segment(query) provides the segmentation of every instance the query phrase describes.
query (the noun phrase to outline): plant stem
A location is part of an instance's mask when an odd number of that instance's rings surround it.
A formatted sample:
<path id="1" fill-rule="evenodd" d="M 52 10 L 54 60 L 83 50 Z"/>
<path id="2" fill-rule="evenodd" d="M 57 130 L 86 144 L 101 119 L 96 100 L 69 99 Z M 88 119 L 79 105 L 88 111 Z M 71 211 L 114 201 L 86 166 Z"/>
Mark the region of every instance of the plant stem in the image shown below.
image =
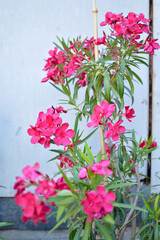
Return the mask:
<path id="1" fill-rule="evenodd" d="M 122 238 L 126 229 L 128 223 L 130 219 L 133 215 L 134 211 L 134 209 L 131 209 L 127 215 L 123 225 L 121 229 L 122 229 L 118 238 L 118 240 L 122 240 Z M 137 191 L 138 193 L 141 189 L 140 177 L 139 175 L 138 162 L 135 162 L 135 168 L 137 183 Z M 139 196 L 140 195 L 136 195 L 134 201 L 133 205 L 136 206 L 138 202 Z"/>

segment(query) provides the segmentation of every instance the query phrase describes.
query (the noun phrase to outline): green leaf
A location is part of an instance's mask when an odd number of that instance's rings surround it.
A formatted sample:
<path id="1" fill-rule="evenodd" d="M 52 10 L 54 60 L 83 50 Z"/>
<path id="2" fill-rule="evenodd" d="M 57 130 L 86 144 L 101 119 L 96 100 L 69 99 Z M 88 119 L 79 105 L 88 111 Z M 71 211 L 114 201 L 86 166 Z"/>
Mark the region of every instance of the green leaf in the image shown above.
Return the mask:
<path id="1" fill-rule="evenodd" d="M 155 213 L 151 210 L 151 209 L 149 205 L 145 199 L 144 196 L 142 196 L 144 203 L 147 209 L 153 214 Z"/>
<path id="2" fill-rule="evenodd" d="M 67 184 L 71 191 L 77 195 L 79 195 L 75 192 L 74 188 L 74 184 L 73 186 L 72 184 L 64 172 L 58 164 L 57 165 L 60 171 L 63 176 L 63 177 L 65 180 Z"/>
<path id="3" fill-rule="evenodd" d="M 66 95 L 70 97 L 70 92 L 68 88 L 66 86 L 62 85 L 62 87 L 63 91 L 67 94 Z"/>
<path id="4" fill-rule="evenodd" d="M 57 193 L 57 196 L 73 196 L 73 194 L 70 190 L 64 189 L 66 190 L 62 190 Z"/>
<path id="5" fill-rule="evenodd" d="M 151 225 L 151 223 L 149 223 L 145 225 L 141 228 L 140 229 L 136 234 L 136 236 L 140 236 L 141 232 L 142 234 L 145 229 L 150 227 Z"/>
<path id="6" fill-rule="evenodd" d="M 135 58 L 133 59 L 147 66 L 148 68 L 148 64 L 144 61 L 141 59 L 133 57 Z"/>
<path id="7" fill-rule="evenodd" d="M 112 202 L 112 205 L 115 207 L 130 208 L 133 209 L 140 211 L 147 211 L 145 209 L 132 205 L 120 203 L 114 202 Z"/>
<path id="8" fill-rule="evenodd" d="M 99 220 L 95 219 L 95 221 L 96 225 L 100 232 L 103 237 L 107 240 L 112 240 L 111 236 L 108 230 L 107 229 Z"/>
<path id="9" fill-rule="evenodd" d="M 110 101 L 111 97 L 110 90 L 111 92 L 110 87 L 110 79 L 107 71 L 105 71 L 104 81 L 104 85 L 105 97 L 107 101 Z"/>
<path id="10" fill-rule="evenodd" d="M 58 48 L 65 53 L 67 52 L 56 43 L 54 42 L 52 43 Z"/>
<path id="11" fill-rule="evenodd" d="M 159 229 L 160 231 L 159 226 L 157 222 L 155 227 L 154 234 L 154 240 L 159 240 L 160 239 L 159 236 Z"/>
<path id="12" fill-rule="evenodd" d="M 88 156 L 82 152 L 81 153 L 80 149 L 76 150 L 78 151 L 81 157 L 84 161 L 87 161 L 85 162 L 89 164 L 87 165 L 93 165 L 92 161 L 91 161 L 89 157 L 88 159 Z"/>
<path id="13" fill-rule="evenodd" d="M 120 67 L 122 75 L 124 76 L 125 64 L 125 59 L 122 58 L 121 61 Z"/>
<path id="14" fill-rule="evenodd" d="M 160 198 L 159 195 L 158 195 L 155 200 L 154 205 L 155 214 L 157 212 L 159 207 L 158 206 Z"/>
<path id="15" fill-rule="evenodd" d="M 123 98 L 124 92 L 124 81 L 122 77 L 118 71 L 116 74 L 116 76 L 118 83 L 118 91 L 121 98 Z"/>
<path id="16" fill-rule="evenodd" d="M 143 82 L 139 76 L 127 66 L 127 68 L 131 75 L 132 75 L 132 73 L 143 86 Z"/>
<path id="17" fill-rule="evenodd" d="M 96 132 L 98 128 L 97 128 L 94 130 L 88 135 L 78 143 L 76 143 L 76 147 L 77 146 L 83 143 L 88 139 Z"/>
<path id="18" fill-rule="evenodd" d="M 77 231 L 77 229 L 73 229 L 70 233 L 69 236 L 69 240 L 74 240 L 74 237 Z"/>
<path id="19" fill-rule="evenodd" d="M 67 206 L 59 206 L 57 211 L 56 220 L 58 222 L 62 215 L 66 207 Z"/>
<path id="20" fill-rule="evenodd" d="M 85 227 L 84 230 L 82 240 L 89 240 L 90 232 L 92 223 L 90 222 L 86 219 Z"/>
<path id="21" fill-rule="evenodd" d="M 122 183 L 108 184 L 106 187 L 106 189 L 113 189 L 118 188 L 122 188 L 128 186 L 135 185 L 138 183 L 133 182 L 130 182 L 126 183 Z"/>
<path id="22" fill-rule="evenodd" d="M 2 227 L 10 225 L 14 225 L 14 223 L 2 222 L 0 222 L 0 227 Z"/>
<path id="23" fill-rule="evenodd" d="M 59 91 L 65 95 L 67 95 L 64 91 L 51 82 L 50 83 L 51 85 Z"/>
<path id="24" fill-rule="evenodd" d="M 80 237 L 83 227 L 82 225 L 76 233 L 74 237 L 74 240 L 80 240 Z"/>
<path id="25" fill-rule="evenodd" d="M 131 79 L 127 74 L 126 77 L 126 78 L 130 86 L 131 93 L 133 96 L 134 92 L 134 85 Z"/>
<path id="26" fill-rule="evenodd" d="M 111 224 L 115 224 L 115 222 L 113 218 L 110 216 L 112 215 L 106 214 L 103 218 L 106 222 Z"/>
<path id="27" fill-rule="evenodd" d="M 48 162 L 50 162 L 55 160 L 60 156 L 58 155 L 53 158 L 47 161 Z"/>
<path id="28" fill-rule="evenodd" d="M 111 89 L 116 98 L 119 99 L 120 97 L 119 92 L 118 92 L 116 88 L 115 90 L 115 87 L 111 85 Z"/>
<path id="29" fill-rule="evenodd" d="M 94 158 L 94 157 L 91 150 L 86 141 L 85 142 L 85 149 L 87 153 L 88 156 L 92 162 L 93 164 Z"/>
<path id="30" fill-rule="evenodd" d="M 67 219 L 72 216 L 76 213 L 78 213 L 82 208 L 82 206 L 78 207 L 77 207 L 68 211 L 68 213 L 66 213 L 66 215 L 53 227 L 55 228 L 53 228 L 48 232 L 51 233 L 52 232 L 59 227 L 62 223 L 66 222 Z"/>

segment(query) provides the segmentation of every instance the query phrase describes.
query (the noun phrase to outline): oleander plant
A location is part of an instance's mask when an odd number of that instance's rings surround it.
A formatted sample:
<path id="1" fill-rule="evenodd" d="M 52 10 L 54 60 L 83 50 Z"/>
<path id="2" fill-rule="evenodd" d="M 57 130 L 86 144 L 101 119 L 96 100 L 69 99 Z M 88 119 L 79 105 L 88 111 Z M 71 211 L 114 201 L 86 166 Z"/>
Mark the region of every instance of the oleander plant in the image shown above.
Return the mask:
<path id="1" fill-rule="evenodd" d="M 51 231 L 55 230 L 63 223 L 67 221 L 71 240 L 94 240 L 98 239 L 109 240 L 121 240 L 129 223 L 132 225 L 132 238 L 160 240 L 160 211 L 158 207 L 160 200 L 160 194 L 148 196 L 142 187 L 140 169 L 144 162 L 148 160 L 148 155 L 157 148 L 157 144 L 152 137 L 148 139 L 137 139 L 135 129 L 126 129 L 124 118 L 130 122 L 136 117 L 135 111 L 131 105 L 134 103 L 134 88 L 144 82 L 135 71 L 143 65 L 148 66 L 146 56 L 149 54 L 153 55 L 155 50 L 160 48 L 157 39 L 150 38 L 152 33 L 149 29 L 150 20 L 146 19 L 143 13 L 138 14 L 131 12 L 125 17 L 122 13 L 118 15 L 107 11 L 104 21 L 99 24 L 104 28 L 103 36 L 99 38 L 92 37 L 83 40 L 79 37 L 66 41 L 58 38 L 59 44 L 55 43 L 55 47 L 50 51 L 43 70 L 46 71 L 46 76 L 42 79 L 43 83 L 49 82 L 57 91 L 64 95 L 63 102 L 69 111 L 63 106 L 51 106 L 44 112 L 40 112 L 35 125 L 30 125 L 28 131 L 32 144 L 40 144 L 54 153 L 54 157 L 50 161 L 57 160 L 58 171 L 53 179 L 40 171 L 38 162 L 33 166 L 27 166 L 22 169 L 23 177 L 17 177 L 14 187 L 16 191 L 15 198 L 16 204 L 22 207 L 23 215 L 22 221 L 25 222 L 32 219 L 36 226 L 38 221 L 47 222 L 46 217 L 56 214 L 57 223 Z M 101 148 L 95 155 L 91 146 L 87 143 L 89 138 L 92 138 L 96 131 L 99 131 L 100 138 L 95 140 L 100 142 Z M 63 115 L 68 114 L 75 119 L 74 129 L 69 129 L 69 123 L 63 121 Z M 85 119 L 90 132 L 87 136 L 83 132 L 81 121 Z M 135 222 L 138 215 L 142 215 L 142 222 L 137 233 Z M 137 206 L 139 198 L 143 199 L 143 207 Z M 50 206 L 56 206 L 56 211 L 52 214 Z M 109 27 L 110 35 L 106 35 L 105 30 Z M 129 96 L 126 104 L 125 95 Z"/>

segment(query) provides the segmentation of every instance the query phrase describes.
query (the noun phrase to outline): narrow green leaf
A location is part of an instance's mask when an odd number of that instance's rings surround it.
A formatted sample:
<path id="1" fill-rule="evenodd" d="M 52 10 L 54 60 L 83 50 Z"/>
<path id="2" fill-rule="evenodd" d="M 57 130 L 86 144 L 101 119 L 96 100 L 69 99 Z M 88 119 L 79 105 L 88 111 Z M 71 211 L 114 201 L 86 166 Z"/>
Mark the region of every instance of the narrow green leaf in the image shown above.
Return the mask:
<path id="1" fill-rule="evenodd" d="M 159 230 L 159 224 L 157 222 L 155 227 L 154 234 L 154 240 L 159 240 L 160 239 L 159 236 L 159 232 L 160 228 Z"/>
<path id="2" fill-rule="evenodd" d="M 119 99 L 120 97 L 119 92 L 118 92 L 116 88 L 115 90 L 115 87 L 111 85 L 111 89 L 116 98 Z"/>
<path id="3" fill-rule="evenodd" d="M 76 233 L 74 237 L 74 240 L 80 240 L 80 237 L 83 227 L 82 225 Z"/>
<path id="4" fill-rule="evenodd" d="M 76 143 L 77 146 L 83 143 L 88 139 L 96 132 L 98 128 L 97 128 L 94 130 L 88 135 L 78 143 Z"/>
<path id="5" fill-rule="evenodd" d="M 65 92 L 67 96 L 70 96 L 70 91 L 69 90 L 66 86 L 62 85 L 62 88 L 64 92 Z"/>
<path id="6" fill-rule="evenodd" d="M 84 161 L 87 161 L 85 162 L 89 164 L 87 165 L 93 165 L 92 160 L 91 162 L 90 158 L 87 158 L 89 157 L 78 149 L 79 153 L 80 153 L 81 157 Z"/>
<path id="7" fill-rule="evenodd" d="M 86 141 L 85 142 L 85 148 L 88 156 L 92 162 L 93 164 L 94 158 L 93 153 L 92 152 Z"/>
<path id="8" fill-rule="evenodd" d="M 47 161 L 48 162 L 50 162 L 55 160 L 60 156 L 58 155 L 53 158 Z"/>
<path id="9" fill-rule="evenodd" d="M 154 205 L 155 214 L 157 212 L 159 207 L 158 206 L 160 198 L 159 195 L 158 195 L 155 200 Z"/>
<path id="10" fill-rule="evenodd" d="M 150 227 L 151 225 L 151 223 L 149 223 L 145 225 L 140 228 L 140 229 L 136 234 L 136 236 L 140 236 L 141 232 L 142 234 L 145 229 Z"/>
<path id="11" fill-rule="evenodd" d="M 130 182 L 126 183 L 122 183 L 108 184 L 106 187 L 106 189 L 113 189 L 118 188 L 122 188 L 128 186 L 135 185 L 138 183 L 133 182 Z"/>
<path id="12" fill-rule="evenodd" d="M 67 184 L 71 191 L 77 195 L 77 194 L 74 189 L 74 185 L 72 185 L 72 184 L 64 172 L 58 164 L 57 165 L 60 171 L 63 176 L 63 177 L 65 180 Z"/>
<path id="13" fill-rule="evenodd" d="M 126 76 L 125 76 L 130 86 L 131 93 L 133 96 L 134 92 L 134 85 L 131 79 L 127 74 Z"/>
<path id="14" fill-rule="evenodd" d="M 144 203 L 147 209 L 153 214 L 154 214 L 154 213 L 145 199 L 144 196 L 142 196 Z"/>
<path id="15" fill-rule="evenodd" d="M 67 95 L 64 91 L 51 82 L 50 83 L 51 85 L 59 91 L 65 95 Z"/>
<path id="16" fill-rule="evenodd" d="M 116 74 L 116 76 L 118 84 L 118 91 L 121 98 L 123 98 L 124 92 L 124 81 L 122 77 L 118 71 Z"/>
<path id="17" fill-rule="evenodd" d="M 2 222 L 0 222 L 0 227 L 2 227 L 10 225 L 14 225 L 14 223 Z"/>
<path id="18" fill-rule="evenodd" d="M 89 240 L 89 237 L 92 223 L 90 222 L 86 219 L 85 227 L 84 230 L 82 240 Z"/>
<path id="19" fill-rule="evenodd" d="M 56 43 L 54 42 L 52 43 L 58 48 L 65 53 L 67 52 Z"/>
<path id="20" fill-rule="evenodd" d="M 48 232 L 51 233 L 52 232 L 59 227 L 62 223 L 66 222 L 67 219 L 72 216 L 76 213 L 78 213 L 82 208 L 82 206 L 75 208 L 68 211 L 68 213 L 66 213 L 66 215 L 53 227 L 55 228 L 53 228 Z"/>
<path id="21" fill-rule="evenodd" d="M 106 214 L 103 218 L 106 222 L 111 224 L 115 224 L 115 222 L 113 218 L 110 216 L 112 215 Z"/>
<path id="22" fill-rule="evenodd" d="M 66 207 L 67 206 L 59 206 L 57 211 L 56 220 L 58 222 L 62 215 Z"/>
<path id="23" fill-rule="evenodd" d="M 148 68 L 148 64 L 144 61 L 141 59 L 133 57 L 135 58 L 133 59 L 147 66 Z"/>
<path id="24" fill-rule="evenodd" d="M 74 240 L 74 237 L 77 231 L 77 229 L 78 228 L 74 229 L 70 232 L 69 236 L 69 240 Z"/>
<path id="25" fill-rule="evenodd" d="M 120 67 L 122 75 L 124 76 L 125 66 L 125 59 L 122 58 L 121 61 Z"/>
<path id="26" fill-rule="evenodd" d="M 112 205 L 115 207 L 130 208 L 133 209 L 140 211 L 147 211 L 142 208 L 132 205 L 120 203 L 114 202 L 112 202 Z"/>
<path id="27" fill-rule="evenodd" d="M 107 240 L 112 240 L 111 236 L 108 230 L 107 229 L 99 220 L 95 219 L 95 221 L 96 225 L 100 232 L 103 237 Z"/>
<path id="28" fill-rule="evenodd" d="M 104 81 L 104 85 L 105 97 L 107 101 L 110 101 L 111 97 L 110 90 L 111 92 L 110 85 L 110 79 L 107 71 L 105 71 Z"/>

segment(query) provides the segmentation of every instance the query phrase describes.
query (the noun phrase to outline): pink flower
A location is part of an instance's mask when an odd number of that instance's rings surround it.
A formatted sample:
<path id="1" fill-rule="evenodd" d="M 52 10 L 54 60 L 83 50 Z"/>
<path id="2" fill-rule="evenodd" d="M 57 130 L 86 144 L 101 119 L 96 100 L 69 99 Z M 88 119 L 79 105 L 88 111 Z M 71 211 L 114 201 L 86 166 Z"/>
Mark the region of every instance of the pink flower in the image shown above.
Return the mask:
<path id="1" fill-rule="evenodd" d="M 43 201 L 42 202 L 38 196 L 33 194 L 29 192 L 26 192 L 21 195 L 15 196 L 15 200 L 17 205 L 22 206 L 23 214 L 22 221 L 25 222 L 31 219 L 32 219 L 35 225 L 37 225 L 38 220 L 42 222 L 47 222 L 45 218 L 46 218 L 46 213 L 47 215 L 50 211 L 50 209 Z"/>
<path id="2" fill-rule="evenodd" d="M 36 193 L 44 196 L 46 200 L 48 200 L 50 196 L 55 196 L 57 195 L 57 191 L 55 191 L 56 184 L 54 180 L 46 179 L 44 180 L 42 179 L 38 181 L 39 185 L 36 189 L 35 191 Z"/>
<path id="3" fill-rule="evenodd" d="M 29 165 L 24 168 L 23 168 L 22 172 L 25 177 L 25 179 L 28 179 L 33 182 L 38 178 L 40 174 L 37 170 L 39 169 L 39 163 L 36 163 L 33 167 L 29 166 Z"/>
<path id="4" fill-rule="evenodd" d="M 62 157 L 62 154 L 59 155 L 61 156 L 57 159 L 60 160 L 60 167 L 63 168 L 64 166 L 64 168 L 68 166 L 72 166 L 75 165 L 70 159 L 63 155 Z"/>
<path id="5" fill-rule="evenodd" d="M 103 31 L 103 38 L 97 38 L 97 40 L 95 44 L 98 45 L 104 44 L 105 46 L 106 42 L 106 35 Z"/>
<path id="6" fill-rule="evenodd" d="M 106 168 L 109 166 L 110 166 L 110 161 L 108 160 L 103 160 L 98 163 L 94 164 L 91 166 L 89 166 L 89 167 L 94 174 L 103 175 L 111 175 L 114 173 L 110 170 Z"/>
<path id="7" fill-rule="evenodd" d="M 92 127 L 97 127 L 100 123 L 101 125 L 101 120 L 103 117 L 104 115 L 107 118 L 109 118 L 115 110 L 115 104 L 110 104 L 106 101 L 104 100 L 101 105 L 96 105 L 94 108 L 94 112 L 91 116 L 90 119 L 91 117 L 92 122 L 90 122 L 86 125 L 89 127 L 94 126 Z"/>
<path id="8" fill-rule="evenodd" d="M 149 149 L 157 147 L 157 142 L 153 141 L 155 142 L 151 142 L 149 147 L 147 148 Z M 148 143 L 148 141 L 144 141 L 138 146 L 141 148 L 145 148 Z"/>
<path id="9" fill-rule="evenodd" d="M 151 39 L 150 42 L 147 38 L 146 42 L 146 46 L 145 44 L 144 51 L 145 51 L 151 54 L 152 56 L 154 54 L 154 50 L 157 49 L 159 49 L 160 47 L 160 45 L 157 43 L 155 42 L 159 39 Z"/>
<path id="10" fill-rule="evenodd" d="M 113 206 L 111 202 L 111 201 L 115 201 L 116 197 L 114 193 L 113 192 L 109 192 L 105 193 L 105 187 L 100 185 L 97 187 L 97 191 L 93 190 L 85 194 L 87 199 L 82 199 L 81 204 L 83 207 L 84 205 L 84 213 L 88 215 L 88 221 L 91 222 L 92 222 L 94 217 L 95 218 L 97 219 L 103 217 L 108 213 L 111 213 L 113 210 Z"/>
<path id="11" fill-rule="evenodd" d="M 79 179 L 83 179 L 88 178 L 88 173 L 86 168 L 84 167 L 83 166 L 79 173 Z"/>
<path id="12" fill-rule="evenodd" d="M 123 134 L 126 130 L 125 127 L 119 125 L 124 121 L 122 120 L 118 120 L 120 121 L 117 121 L 113 126 L 111 122 L 108 122 L 108 126 L 109 130 L 105 132 L 105 136 L 107 139 L 112 138 L 113 141 L 118 141 L 119 137 L 119 134 Z"/>
<path id="13" fill-rule="evenodd" d="M 135 117 L 134 113 L 135 113 L 134 109 L 132 108 L 133 109 L 129 109 L 129 106 L 125 106 L 125 113 L 120 115 L 121 116 L 125 116 L 130 123 L 132 121 L 130 119 Z"/>
<path id="14" fill-rule="evenodd" d="M 66 183 L 63 177 L 57 179 L 55 189 L 58 190 L 66 190 L 64 189 L 70 190 L 70 189 Z"/>
<path id="15" fill-rule="evenodd" d="M 94 108 L 94 113 L 90 116 L 92 117 L 90 117 L 92 122 L 90 122 L 86 125 L 89 127 L 94 126 L 92 127 L 97 127 L 100 123 L 103 116 L 102 110 L 100 106 L 98 105 L 97 104 Z"/>
<path id="16" fill-rule="evenodd" d="M 104 100 L 103 102 L 102 100 L 101 109 L 103 116 L 105 116 L 106 118 L 110 118 L 108 117 L 112 116 L 112 114 L 115 110 L 115 104 L 110 104 L 106 101 Z"/>
<path id="17" fill-rule="evenodd" d="M 56 137 L 52 140 L 54 140 L 55 144 L 59 146 L 61 143 L 63 146 L 67 146 L 72 143 L 71 142 L 69 139 L 69 138 L 73 138 L 75 135 L 75 133 L 72 129 L 66 130 L 67 129 L 69 125 L 68 123 L 64 123 L 63 125 L 56 130 L 55 135 Z"/>

